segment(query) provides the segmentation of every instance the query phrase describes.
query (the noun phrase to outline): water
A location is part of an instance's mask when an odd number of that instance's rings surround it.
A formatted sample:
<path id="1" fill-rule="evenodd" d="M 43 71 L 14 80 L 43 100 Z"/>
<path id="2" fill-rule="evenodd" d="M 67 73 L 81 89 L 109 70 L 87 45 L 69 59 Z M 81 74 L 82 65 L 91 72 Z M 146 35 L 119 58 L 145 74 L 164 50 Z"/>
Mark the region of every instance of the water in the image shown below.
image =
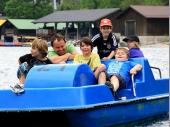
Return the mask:
<path id="1" fill-rule="evenodd" d="M 30 53 L 30 47 L 0 47 L 0 85 L 9 85 L 18 82 L 18 80 L 16 76 L 16 74 L 18 66 L 18 58 L 23 55 L 27 53 Z M 161 69 L 163 78 L 169 78 L 169 47 L 158 48 L 154 48 L 152 47 L 150 48 L 142 48 L 142 52 L 143 51 L 146 58 L 148 58 L 149 62 L 151 66 L 159 67 Z M 169 127 L 169 123 L 168 116 L 161 116 L 158 118 L 156 118 L 152 120 L 147 120 L 137 123 L 126 125 L 127 126 L 132 127 L 130 126 L 137 127 Z M 159 78 L 159 73 L 155 70 L 153 70 L 155 78 Z M 96 51 L 96 49 L 93 50 Z"/>
<path id="2" fill-rule="evenodd" d="M 6 85 L 12 84 L 17 82 L 18 80 L 16 76 L 16 74 L 18 66 L 18 58 L 23 55 L 27 53 L 30 53 L 30 47 L 0 47 L 0 85 Z M 145 57 L 147 57 L 151 66 L 155 66 L 160 68 L 162 72 L 162 77 L 165 78 L 169 78 L 169 49 L 168 47 L 166 48 L 142 48 L 142 50 L 144 53 Z M 153 69 L 155 78 L 159 78 L 159 74 L 158 71 L 154 70 Z M 94 50 L 96 53 L 96 48 Z M 79 47 L 78 50 L 79 52 Z"/>

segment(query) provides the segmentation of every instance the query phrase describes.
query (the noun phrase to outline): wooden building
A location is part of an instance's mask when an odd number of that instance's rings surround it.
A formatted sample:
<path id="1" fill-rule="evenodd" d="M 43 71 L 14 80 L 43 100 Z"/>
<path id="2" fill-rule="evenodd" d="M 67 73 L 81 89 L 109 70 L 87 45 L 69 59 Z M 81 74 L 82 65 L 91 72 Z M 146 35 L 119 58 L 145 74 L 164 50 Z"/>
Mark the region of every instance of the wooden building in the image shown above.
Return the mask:
<path id="1" fill-rule="evenodd" d="M 0 40 L 9 41 L 13 40 L 14 36 L 24 38 L 24 37 L 29 38 L 34 38 L 36 36 L 41 37 L 45 37 L 42 35 L 47 34 L 45 35 L 50 34 L 44 39 L 50 40 L 52 35 L 55 33 L 53 33 L 54 29 L 54 23 L 49 23 L 49 24 L 44 26 L 44 23 L 36 24 L 33 23 L 34 19 L 14 19 L 0 18 Z M 58 30 L 62 30 L 65 26 L 65 24 L 61 23 L 59 23 L 58 26 Z"/>
<path id="2" fill-rule="evenodd" d="M 113 27 L 114 31 L 121 34 L 126 36 L 129 35 L 133 35 L 135 34 L 139 36 L 165 36 L 169 35 L 169 6 L 138 6 L 132 5 L 121 13 L 116 19 L 117 20 L 113 20 Z"/>
<path id="3" fill-rule="evenodd" d="M 40 24 L 36 25 L 31 22 L 34 20 L 30 19 L 7 19 L 5 18 L 0 20 L 1 21 L 0 28 L 0 40 L 6 43 L 7 43 L 8 41 L 9 45 L 13 43 L 14 41 L 17 42 L 20 37 L 22 38 L 27 36 L 31 37 L 29 36 L 36 36 L 36 29 L 41 28 L 39 27 L 43 27 L 43 24 Z"/>
<path id="4" fill-rule="evenodd" d="M 57 33 L 59 32 L 65 35 L 66 39 L 77 40 L 84 36 L 88 36 L 90 37 L 94 35 L 99 32 L 99 24 L 101 19 L 104 18 L 109 18 L 113 21 L 115 18 L 121 11 L 119 8 L 110 8 L 108 9 L 99 9 L 81 10 L 71 10 L 57 11 L 50 14 L 34 21 L 34 23 L 42 23 L 46 24 L 51 23 L 55 23 L 55 29 Z M 66 23 L 66 27 L 62 30 L 64 31 L 58 31 L 58 23 Z"/>

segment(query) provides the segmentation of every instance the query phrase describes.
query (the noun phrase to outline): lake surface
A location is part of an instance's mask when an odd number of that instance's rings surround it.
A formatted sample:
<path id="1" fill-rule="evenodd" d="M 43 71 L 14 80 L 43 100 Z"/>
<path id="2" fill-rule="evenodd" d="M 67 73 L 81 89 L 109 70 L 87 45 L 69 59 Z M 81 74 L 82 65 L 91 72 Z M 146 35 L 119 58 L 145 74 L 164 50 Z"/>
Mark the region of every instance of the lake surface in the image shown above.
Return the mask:
<path id="1" fill-rule="evenodd" d="M 30 47 L 0 47 L 0 85 L 9 85 L 17 83 L 18 81 L 16 74 L 18 67 L 18 58 L 23 55 L 27 53 L 30 53 Z M 142 52 L 143 51 L 146 58 L 148 58 L 149 62 L 151 66 L 159 67 L 161 69 L 163 78 L 169 78 L 169 47 L 157 48 L 150 47 L 152 48 L 146 47 L 148 48 L 142 48 Z M 142 121 L 138 123 L 129 124 L 122 126 L 125 127 L 125 126 L 132 127 L 169 127 L 169 123 L 168 116 L 162 116 L 155 118 L 156 119 Z M 159 78 L 159 73 L 155 70 L 153 71 L 155 78 Z M 96 52 L 96 49 L 94 49 L 94 52 Z M 78 48 L 77 48 L 78 50 L 80 49 Z"/>
<path id="2" fill-rule="evenodd" d="M 18 58 L 23 55 L 27 53 L 30 53 L 30 47 L 0 47 L 0 85 L 6 85 L 12 84 L 17 82 L 18 80 L 16 76 L 16 74 L 18 67 Z M 151 66 L 159 67 L 161 70 L 163 79 L 164 78 L 169 78 L 169 49 L 168 47 L 166 48 L 142 48 L 142 52 L 143 51 L 146 58 L 148 58 L 149 62 Z M 158 72 L 155 69 L 154 71 L 153 69 L 155 78 L 159 78 Z M 94 52 L 96 52 L 96 48 L 95 47 Z M 79 52 L 79 48 L 77 48 L 78 50 Z"/>

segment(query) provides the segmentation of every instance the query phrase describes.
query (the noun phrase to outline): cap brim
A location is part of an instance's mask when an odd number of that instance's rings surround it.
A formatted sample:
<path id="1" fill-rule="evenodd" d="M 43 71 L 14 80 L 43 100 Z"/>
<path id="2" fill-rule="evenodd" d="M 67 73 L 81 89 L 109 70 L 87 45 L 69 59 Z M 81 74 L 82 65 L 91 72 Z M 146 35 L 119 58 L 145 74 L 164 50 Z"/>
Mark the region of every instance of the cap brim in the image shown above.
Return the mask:
<path id="1" fill-rule="evenodd" d="M 133 39 L 129 38 L 126 38 L 122 40 L 125 42 L 131 41 L 135 41 L 139 43 L 141 42 L 138 40 Z"/>
<path id="2" fill-rule="evenodd" d="M 107 26 L 113 27 L 111 26 L 113 25 L 108 25 L 102 24 L 104 25 L 100 25 L 100 27 Z"/>
<path id="3" fill-rule="evenodd" d="M 123 40 L 124 42 L 128 42 L 129 39 L 128 38 L 124 38 Z"/>

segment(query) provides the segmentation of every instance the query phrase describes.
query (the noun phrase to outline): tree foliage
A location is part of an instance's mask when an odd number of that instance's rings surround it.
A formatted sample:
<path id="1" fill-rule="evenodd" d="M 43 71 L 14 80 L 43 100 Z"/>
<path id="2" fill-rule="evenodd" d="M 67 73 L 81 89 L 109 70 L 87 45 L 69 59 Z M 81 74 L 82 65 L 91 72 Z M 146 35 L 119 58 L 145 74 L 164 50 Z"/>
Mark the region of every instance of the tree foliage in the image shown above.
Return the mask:
<path id="1" fill-rule="evenodd" d="M 5 12 L 7 17 L 14 18 L 32 18 L 34 19 L 39 18 L 48 14 L 52 12 L 53 11 L 52 0 L 0 0 L 0 12 Z M 126 8 L 130 5 L 169 5 L 169 0 L 62 0 L 61 4 L 59 5 L 58 10 L 67 10 L 84 9 L 88 9 L 107 8 L 122 8 L 122 9 Z M 33 2 L 36 1 L 36 3 Z"/>
<path id="2" fill-rule="evenodd" d="M 7 16 L 7 17 L 12 18 L 33 18 L 31 19 L 39 18 L 52 12 L 53 11 L 52 7 L 53 6 L 49 4 L 49 0 L 35 0 L 38 2 L 34 3 L 35 2 L 28 0 L 30 1 L 26 0 L 9 0 L 6 4 L 5 8 L 4 10 Z"/>
<path id="3" fill-rule="evenodd" d="M 60 6 L 61 10 L 79 9 L 89 9 L 106 8 L 123 8 L 123 9 L 128 7 L 130 5 L 167 5 L 169 4 L 169 0 L 78 0 L 81 2 L 79 2 L 75 0 L 63 0 L 63 2 Z"/>
<path id="4" fill-rule="evenodd" d="M 80 9 L 80 3 L 78 2 L 73 1 L 75 0 L 64 0 L 62 4 L 59 6 L 59 10 L 70 10 L 75 9 L 73 10 L 77 9 Z"/>
<path id="5" fill-rule="evenodd" d="M 121 0 L 99 0 L 98 7 L 101 8 L 119 8 L 121 3 Z"/>
<path id="6" fill-rule="evenodd" d="M 167 0 L 123 0 L 120 5 L 121 8 L 125 8 L 129 6 L 130 5 L 165 5 L 170 2 Z"/>
<path id="7" fill-rule="evenodd" d="M 164 5 L 169 4 L 169 1 L 167 0 L 151 0 L 147 1 L 149 0 L 144 0 L 144 3 L 147 5 Z"/>
<path id="8" fill-rule="evenodd" d="M 83 9 L 96 9 L 97 7 L 97 2 L 96 1 L 98 0 L 80 0 L 80 7 Z"/>
<path id="9" fill-rule="evenodd" d="M 121 9 L 122 8 L 126 8 L 130 5 L 143 5 L 144 3 L 144 1 L 142 0 L 123 0 L 120 4 Z"/>
<path id="10" fill-rule="evenodd" d="M 0 12 L 3 12 L 6 5 L 6 3 L 10 0 L 0 0 Z"/>

